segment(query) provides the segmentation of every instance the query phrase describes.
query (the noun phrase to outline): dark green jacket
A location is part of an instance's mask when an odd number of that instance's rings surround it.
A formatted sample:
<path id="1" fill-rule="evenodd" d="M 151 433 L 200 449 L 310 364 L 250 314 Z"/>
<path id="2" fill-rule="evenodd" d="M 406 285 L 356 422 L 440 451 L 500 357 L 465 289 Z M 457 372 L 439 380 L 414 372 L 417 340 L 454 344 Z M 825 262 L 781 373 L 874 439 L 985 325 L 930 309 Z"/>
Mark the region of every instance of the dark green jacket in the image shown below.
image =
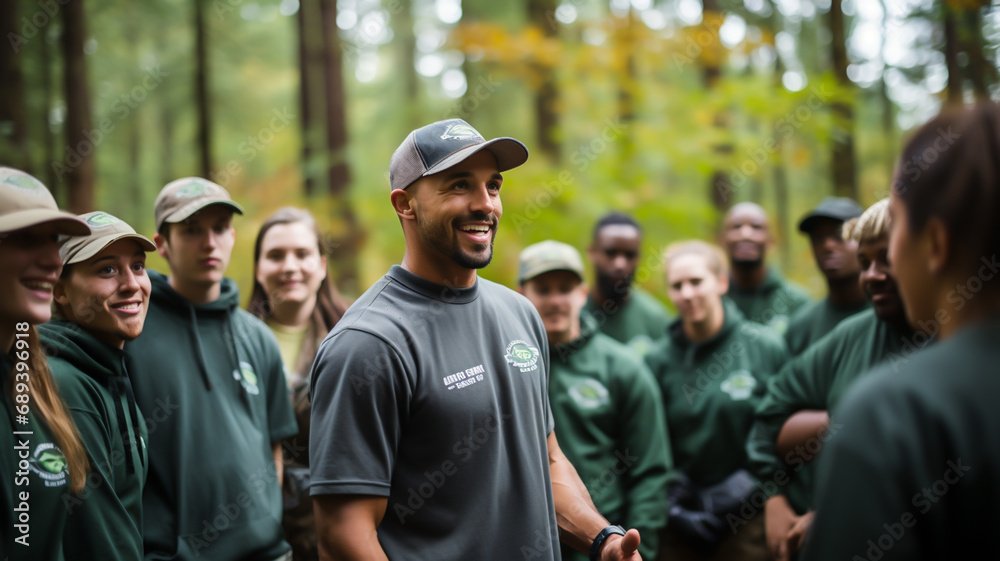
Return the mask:
<path id="1" fill-rule="evenodd" d="M 754 409 L 764 392 L 767 380 L 778 371 L 787 359 L 787 353 L 780 338 L 766 328 L 744 320 L 734 305 L 725 302 L 725 323 L 716 337 L 699 344 L 692 344 L 683 333 L 680 318 L 668 328 L 668 334 L 646 357 L 646 361 L 662 389 L 671 449 L 676 467 L 690 478 L 697 486 L 708 486 L 719 482 L 736 470 L 748 468 L 745 442 L 753 419 Z"/>
<path id="2" fill-rule="evenodd" d="M 812 302 L 796 311 L 789 321 L 788 328 L 784 334 L 785 342 L 791 356 L 798 356 L 811 345 L 832 331 L 841 321 L 870 307 L 869 303 L 866 299 L 861 305 L 845 307 L 834 306 L 827 297 L 820 301 Z"/>
<path id="3" fill-rule="evenodd" d="M 80 495 L 66 498 L 68 515 L 63 538 L 69 554 L 74 558 L 131 561 L 142 559 L 142 492 L 147 472 L 146 431 L 145 423 L 136 405 L 123 352 L 99 341 L 78 325 L 64 321 L 55 321 L 39 327 L 49 364 L 63 401 L 70 411 L 88 455 L 90 471 L 85 489 Z"/>
<path id="4" fill-rule="evenodd" d="M 655 380 L 642 362 L 624 346 L 607 336 L 597 332 L 592 320 L 584 317 L 581 336 L 577 340 L 552 348 L 549 394 L 560 447 L 577 470 L 599 511 L 613 523 L 639 529 L 642 537 L 640 550 L 644 559 L 655 559 L 660 529 L 666 524 L 667 505 L 666 484 L 671 461 L 662 403 Z"/>
<path id="5" fill-rule="evenodd" d="M 807 409 L 832 411 L 850 385 L 868 372 L 871 367 L 887 360 L 901 359 L 914 345 L 914 335 L 912 331 L 895 327 L 877 318 L 873 310 L 867 310 L 845 320 L 830 333 L 788 364 L 769 384 L 767 392 L 759 406 L 747 446 L 754 473 L 761 481 L 774 482 L 778 491 L 789 482 L 794 481 L 788 489 L 787 495 L 796 511 L 803 512 L 812 506 L 812 482 L 814 469 L 810 463 L 827 435 L 817 435 L 816 446 L 807 446 L 783 459 L 779 458 L 775 449 L 776 439 L 785 421 L 795 412 Z M 830 435 L 835 434 L 839 425 L 836 419 L 831 418 Z"/>
<path id="6" fill-rule="evenodd" d="M 583 311 L 595 320 L 599 331 L 632 349 L 640 357 L 648 352 L 656 341 L 664 335 L 667 326 L 672 318 L 663 305 L 652 296 L 637 286 L 632 286 L 627 299 L 622 303 L 606 302 L 603 308 L 589 297 Z"/>
<path id="7" fill-rule="evenodd" d="M 742 290 L 731 281 L 727 297 L 736 305 L 747 320 L 768 326 L 781 336 L 787 329 L 790 319 L 797 310 L 812 301 L 808 295 L 799 287 L 787 281 L 773 268 L 768 268 L 764 281 L 758 288 L 750 290 Z"/>
<path id="8" fill-rule="evenodd" d="M 994 532 L 1000 523 L 997 507 L 1000 502 L 1000 408 L 997 403 L 1000 387 L 1000 317 L 963 328 L 948 339 L 914 353 L 897 363 L 884 363 L 850 388 L 833 413 L 843 425 L 824 451 L 819 461 L 816 514 L 802 559 L 809 561 L 868 559 L 916 561 L 950 559 L 1000 559 L 1000 544 Z"/>
<path id="9" fill-rule="evenodd" d="M 72 548 L 62 540 L 69 512 L 63 500 L 69 489 L 69 479 L 64 456 L 56 445 L 47 427 L 37 416 L 32 415 L 30 403 L 23 419 L 11 397 L 12 384 L 23 380 L 18 378 L 17 357 L 4 354 L 0 356 L 0 380 L 2 384 L 2 414 L 0 421 L 0 486 L 3 502 L 0 520 L 4 523 L 2 535 L 2 553 L 12 561 L 61 561 L 75 559 Z"/>
<path id="10" fill-rule="evenodd" d="M 240 561 L 272 560 L 289 550 L 281 530 L 281 499 L 273 462 L 272 444 L 297 433 L 278 349 L 272 334 L 262 322 L 238 307 L 238 291 L 230 279 L 223 280 L 220 298 L 208 304 L 194 305 L 172 289 L 164 275 L 149 270 L 153 286 L 150 308 L 142 335 L 125 346 L 132 365 L 136 398 L 149 426 L 149 476 L 143 498 L 145 559 Z"/>

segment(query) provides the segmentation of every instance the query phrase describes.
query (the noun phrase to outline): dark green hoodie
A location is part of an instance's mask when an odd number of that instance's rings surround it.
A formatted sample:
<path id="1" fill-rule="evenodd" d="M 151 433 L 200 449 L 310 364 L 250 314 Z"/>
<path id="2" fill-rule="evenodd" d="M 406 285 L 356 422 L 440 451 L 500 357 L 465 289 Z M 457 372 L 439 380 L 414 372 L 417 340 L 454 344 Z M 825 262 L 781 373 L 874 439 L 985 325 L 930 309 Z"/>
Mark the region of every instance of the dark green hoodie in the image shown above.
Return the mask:
<path id="1" fill-rule="evenodd" d="M 63 401 L 70 411 L 88 455 L 91 469 L 84 490 L 79 496 L 66 496 L 67 517 L 63 540 L 69 558 L 133 561 L 142 557 L 142 489 L 147 475 L 146 427 L 135 401 L 123 352 L 98 340 L 78 325 L 64 321 L 54 321 L 39 328 L 49 365 Z"/>
<path id="2" fill-rule="evenodd" d="M 12 561 L 62 561 L 75 558 L 72 551 L 64 551 L 63 533 L 68 515 L 64 499 L 69 487 L 69 479 L 64 456 L 55 444 L 53 436 L 38 416 L 32 414 L 30 403 L 26 415 L 22 416 L 11 398 L 12 383 L 24 381 L 15 377 L 22 371 L 8 354 L 0 354 L 0 377 L 3 409 L 0 421 L 0 487 L 3 511 L 0 515 L 0 520 L 3 524 L 1 553 Z"/>
<path id="3" fill-rule="evenodd" d="M 676 320 L 668 330 L 668 335 L 645 358 L 662 389 L 671 449 L 676 466 L 698 486 L 709 486 L 721 481 L 736 470 L 748 468 L 745 442 L 752 423 L 755 407 L 764 393 L 767 381 L 779 370 L 788 357 L 782 340 L 765 327 L 746 321 L 732 303 L 724 301 L 725 319 L 721 331 L 712 338 L 700 343 L 691 343 L 683 333 L 681 319 Z"/>
<path id="4" fill-rule="evenodd" d="M 613 523 L 639 529 L 642 535 L 640 551 L 644 559 L 655 559 L 659 532 L 666 523 L 668 472 L 671 462 L 663 408 L 657 385 L 651 374 L 634 352 L 606 335 L 597 332 L 593 318 L 583 315 L 580 336 L 574 341 L 551 348 L 549 395 L 560 447 L 577 470 L 598 510 Z M 573 559 L 586 559 L 585 555 L 575 553 Z"/>
<path id="5" fill-rule="evenodd" d="M 795 510 L 801 513 L 812 508 L 814 465 L 809 463 L 819 451 L 819 445 L 837 432 L 840 423 L 831 416 L 830 431 L 789 453 L 785 459 L 779 458 L 776 448 L 776 439 L 788 417 L 801 410 L 821 410 L 832 411 L 849 387 L 877 364 L 891 361 L 898 369 L 899 360 L 915 348 L 926 343 L 930 339 L 907 328 L 897 327 L 881 320 L 869 309 L 844 320 L 831 332 L 789 363 L 771 382 L 758 408 L 747 446 L 754 473 L 761 481 L 775 484 L 767 487 L 769 494 L 785 494 Z"/>
<path id="6" fill-rule="evenodd" d="M 145 559 L 271 561 L 289 550 L 281 530 L 281 499 L 273 462 L 272 445 L 297 433 L 278 348 L 268 328 L 259 320 L 238 307 L 238 290 L 229 278 L 222 282 L 220 298 L 210 303 L 195 306 L 171 288 L 166 276 L 151 270 L 152 290 L 150 308 L 142 335 L 125 346 L 131 360 L 136 398 L 149 426 L 150 471 L 143 498 Z"/>
<path id="7" fill-rule="evenodd" d="M 740 289 L 735 283 L 731 282 L 727 297 L 736 305 L 747 320 L 768 326 L 780 335 L 784 334 L 791 318 L 797 310 L 812 301 L 808 295 L 799 287 L 787 281 L 773 268 L 768 268 L 765 278 L 761 285 L 751 290 Z"/>

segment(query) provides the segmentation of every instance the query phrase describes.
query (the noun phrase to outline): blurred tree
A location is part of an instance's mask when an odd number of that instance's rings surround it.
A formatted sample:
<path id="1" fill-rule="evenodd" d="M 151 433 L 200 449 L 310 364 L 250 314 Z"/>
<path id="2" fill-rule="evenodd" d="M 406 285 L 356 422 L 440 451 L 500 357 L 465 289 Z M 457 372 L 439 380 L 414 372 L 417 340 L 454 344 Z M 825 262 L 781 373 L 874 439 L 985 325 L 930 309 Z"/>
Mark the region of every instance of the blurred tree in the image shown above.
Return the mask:
<path id="1" fill-rule="evenodd" d="M 853 99 L 849 93 L 854 87 L 848 76 L 847 35 L 845 28 L 845 20 L 841 0 L 831 0 L 828 16 L 832 67 L 834 75 L 843 95 L 837 95 L 831 104 L 833 123 L 832 150 L 831 161 L 834 191 L 835 196 L 847 197 L 857 200 L 858 196 L 856 165 L 854 150 L 854 116 Z"/>
<path id="2" fill-rule="evenodd" d="M 62 9 L 62 41 L 64 64 L 64 91 L 66 106 L 66 119 L 65 124 L 66 146 L 62 161 L 55 163 L 65 180 L 68 196 L 68 207 L 71 212 L 79 214 L 93 210 L 96 173 L 94 154 L 98 145 L 104 137 L 102 132 L 93 129 L 85 47 L 87 39 L 85 21 L 85 1 L 68 2 Z"/>
<path id="3" fill-rule="evenodd" d="M 557 164 L 560 160 L 560 147 L 557 135 L 559 121 L 558 106 L 558 92 L 554 69 L 540 68 L 538 73 L 539 82 L 534 91 L 534 115 L 537 146 L 543 154 Z M 546 39 L 554 40 L 558 33 L 557 21 L 555 17 L 556 0 L 527 0 L 527 9 L 528 21 L 537 28 Z"/>
<path id="4" fill-rule="evenodd" d="M 304 190 L 307 196 L 317 195 L 316 167 L 313 162 L 316 155 L 324 152 L 325 128 L 321 125 L 326 121 L 320 117 L 324 114 L 322 103 L 324 98 L 323 65 L 323 42 L 321 34 L 319 3 L 303 0 L 296 14 L 299 67 L 299 111 L 302 134 L 301 164 Z"/>
<path id="5" fill-rule="evenodd" d="M 716 89 L 722 75 L 724 49 L 719 38 L 719 33 L 724 17 L 719 0 L 703 0 L 703 8 L 701 36 L 708 39 L 699 51 L 699 60 L 701 65 L 702 85 L 709 96 Z M 733 185 L 728 171 L 716 166 L 711 172 L 709 186 L 709 198 L 715 208 L 720 211 L 724 210 L 732 203 Z M 729 117 L 723 109 L 718 109 L 713 116 L 712 125 L 721 140 L 715 143 L 711 150 L 719 157 L 717 161 L 723 161 L 733 154 L 733 145 L 725 139 L 729 136 Z"/>
<path id="6" fill-rule="evenodd" d="M 208 40 L 205 17 L 206 0 L 193 0 L 195 43 L 195 104 L 197 115 L 197 148 L 199 156 L 199 175 L 206 178 L 212 177 L 213 166 L 212 153 L 212 117 L 209 80 L 210 76 L 209 59 L 207 43 Z"/>
<path id="7" fill-rule="evenodd" d="M 0 49 L 0 150 L 4 155 L 4 164 L 32 173 L 31 155 L 28 149 L 28 111 L 25 99 L 25 85 L 22 67 L 22 53 L 26 39 L 21 37 L 17 25 L 19 21 L 16 0 L 2 0 L 0 4 L 0 34 L 9 43 Z"/>

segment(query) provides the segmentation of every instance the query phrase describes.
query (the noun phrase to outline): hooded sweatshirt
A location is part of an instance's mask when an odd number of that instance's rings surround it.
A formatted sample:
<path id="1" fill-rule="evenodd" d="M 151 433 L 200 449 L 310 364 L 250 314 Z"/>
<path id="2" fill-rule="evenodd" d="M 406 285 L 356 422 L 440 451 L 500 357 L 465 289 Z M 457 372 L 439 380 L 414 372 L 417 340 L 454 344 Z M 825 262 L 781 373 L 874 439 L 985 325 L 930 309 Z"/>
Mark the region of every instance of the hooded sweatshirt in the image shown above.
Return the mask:
<path id="1" fill-rule="evenodd" d="M 218 300 L 197 306 L 173 290 L 164 274 L 149 270 L 152 286 L 151 304 L 142 335 L 125 346 L 132 360 L 136 398 L 149 426 L 150 474 L 143 494 L 145 559 L 271 561 L 289 550 L 281 529 L 281 500 L 271 445 L 297 433 L 278 348 L 272 334 L 262 322 L 238 307 L 239 293 L 233 281 L 224 278 Z"/>
<path id="2" fill-rule="evenodd" d="M 576 468 L 598 510 L 613 523 L 639 529 L 642 535 L 640 551 L 644 559 L 655 559 L 660 529 L 666 525 L 668 472 L 671 462 L 661 397 L 652 375 L 638 357 L 625 346 L 597 331 L 596 322 L 585 314 L 581 319 L 581 333 L 577 339 L 551 348 L 550 400 L 561 449 Z M 569 547 L 563 547 L 563 559 L 587 559 L 586 555 L 575 552 L 569 555 Z"/>
<path id="3" fill-rule="evenodd" d="M 91 471 L 82 494 L 65 497 L 67 516 L 63 540 L 68 558 L 112 560 L 137 560 L 142 556 L 142 490 L 147 473 L 146 426 L 136 405 L 123 352 L 100 341 L 75 323 L 55 321 L 39 328 L 51 371 L 60 395 L 71 414 L 88 455 Z"/>
<path id="4" fill-rule="evenodd" d="M 783 341 L 765 327 L 746 321 L 733 304 L 724 300 L 725 316 L 723 326 L 713 338 L 699 343 L 692 342 L 684 335 L 680 318 L 672 324 L 666 337 L 645 358 L 662 389 L 671 449 L 677 468 L 699 486 L 708 486 L 719 482 L 738 469 L 748 469 L 746 439 L 751 427 L 755 408 L 763 395 L 768 381 L 781 367 L 787 357 Z"/>
<path id="5" fill-rule="evenodd" d="M 746 320 L 768 326 L 781 336 L 786 332 L 791 318 L 798 309 L 811 302 L 811 298 L 799 287 L 787 281 L 773 268 L 769 268 L 761 285 L 753 289 L 744 290 L 731 281 L 727 297 L 735 304 Z"/>

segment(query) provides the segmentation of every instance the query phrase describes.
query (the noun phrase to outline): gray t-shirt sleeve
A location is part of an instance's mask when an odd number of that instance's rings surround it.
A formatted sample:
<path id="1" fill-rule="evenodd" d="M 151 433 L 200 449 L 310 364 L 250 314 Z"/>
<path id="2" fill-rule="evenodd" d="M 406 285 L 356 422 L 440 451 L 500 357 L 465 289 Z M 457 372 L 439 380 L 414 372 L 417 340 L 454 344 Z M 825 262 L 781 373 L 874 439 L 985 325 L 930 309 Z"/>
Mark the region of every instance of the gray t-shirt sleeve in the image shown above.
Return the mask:
<path id="1" fill-rule="evenodd" d="M 353 329 L 345 329 L 328 338 L 322 345 L 312 368 L 312 400 L 310 445 L 311 495 L 352 494 L 388 496 L 396 454 L 401 437 L 411 395 L 405 367 L 396 350 L 384 340 L 370 333 Z"/>

